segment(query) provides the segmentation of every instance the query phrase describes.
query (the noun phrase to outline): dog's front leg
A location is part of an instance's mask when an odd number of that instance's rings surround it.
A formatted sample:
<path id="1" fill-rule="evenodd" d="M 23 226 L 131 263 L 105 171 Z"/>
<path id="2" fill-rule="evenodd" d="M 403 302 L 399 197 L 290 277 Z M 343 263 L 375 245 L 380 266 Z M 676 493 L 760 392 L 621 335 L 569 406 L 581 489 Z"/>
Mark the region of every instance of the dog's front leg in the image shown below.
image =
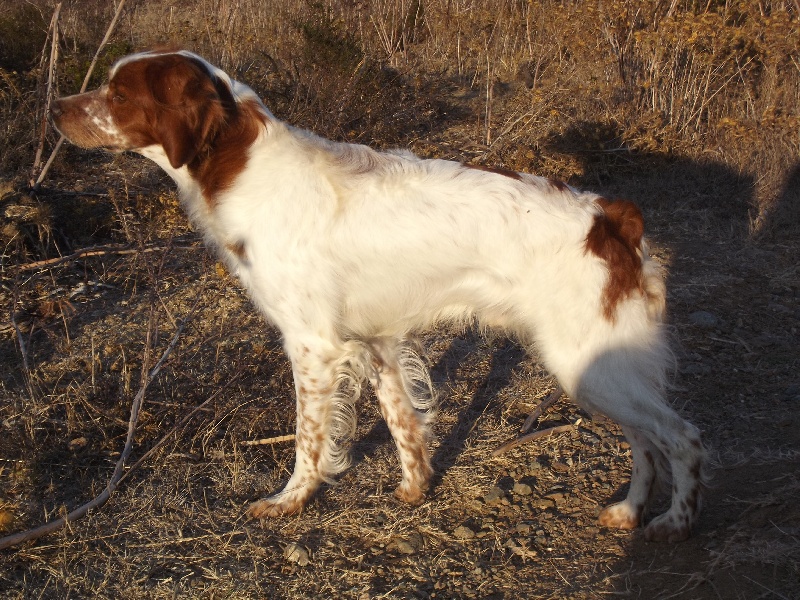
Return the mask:
<path id="1" fill-rule="evenodd" d="M 293 474 L 282 491 L 270 497 L 254 502 L 248 509 L 249 516 L 256 518 L 272 517 L 291 514 L 299 512 L 327 476 L 330 448 L 333 444 L 330 431 L 333 399 L 336 388 L 336 373 L 337 357 L 330 348 L 321 349 L 319 343 L 304 342 L 285 345 L 292 362 L 296 396 L 296 459 Z"/>

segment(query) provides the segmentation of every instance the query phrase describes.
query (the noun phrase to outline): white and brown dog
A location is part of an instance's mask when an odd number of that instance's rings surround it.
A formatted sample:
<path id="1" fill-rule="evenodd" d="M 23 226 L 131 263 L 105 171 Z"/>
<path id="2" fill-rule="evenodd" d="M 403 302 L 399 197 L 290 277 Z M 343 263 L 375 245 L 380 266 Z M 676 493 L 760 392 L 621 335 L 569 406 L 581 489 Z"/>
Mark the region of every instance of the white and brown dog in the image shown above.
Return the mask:
<path id="1" fill-rule="evenodd" d="M 536 345 L 544 362 L 572 399 L 588 411 L 601 413 L 620 423 L 631 445 L 634 465 L 628 497 L 600 513 L 601 524 L 631 529 L 642 523 L 657 476 L 672 473 L 671 509 L 649 522 L 645 531 L 647 539 L 673 541 L 687 538 L 700 510 L 704 453 L 698 430 L 669 407 L 664 397 L 665 371 L 670 359 L 662 322 L 666 290 L 659 269 L 647 256 L 641 213 L 630 201 L 613 202 L 537 176 L 475 167 L 444 160 L 424 160 L 406 152 L 377 152 L 365 146 L 331 142 L 277 120 L 250 89 L 190 52 L 159 51 L 134 54 L 113 65 L 108 83 L 96 91 L 57 100 L 51 112 L 57 129 L 78 146 L 140 153 L 160 165 L 176 182 L 188 216 L 239 278 L 268 320 L 279 328 L 293 368 L 297 399 L 296 468 L 283 491 L 254 503 L 248 510 L 254 518 L 299 512 L 321 483 L 347 467 L 347 452 L 341 447 L 356 425 L 354 405 L 362 382 L 370 380 L 399 453 L 403 477 L 395 495 L 410 503 L 421 501 L 432 474 L 427 441 L 434 400 L 427 369 L 408 339 L 416 332 L 440 322 L 471 322 L 505 331 L 527 346 Z"/>

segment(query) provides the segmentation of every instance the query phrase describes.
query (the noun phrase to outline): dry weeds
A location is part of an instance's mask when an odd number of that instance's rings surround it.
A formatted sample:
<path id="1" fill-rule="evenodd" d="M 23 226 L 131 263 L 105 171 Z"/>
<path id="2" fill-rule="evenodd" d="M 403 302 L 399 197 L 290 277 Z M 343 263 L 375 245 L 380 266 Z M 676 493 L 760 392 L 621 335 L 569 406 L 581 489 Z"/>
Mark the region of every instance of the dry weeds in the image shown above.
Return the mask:
<path id="1" fill-rule="evenodd" d="M 701 426 L 720 466 L 696 537 L 678 546 L 646 544 L 638 534 L 600 529 L 594 522 L 599 507 L 625 493 L 630 452 L 613 424 L 592 421 L 562 400 L 544 414 L 536 428 L 571 427 L 493 458 L 491 452 L 517 434 L 530 410 L 556 386 L 545 371 L 516 345 L 466 332 L 435 331 L 423 339 L 443 398 L 433 449 L 438 479 L 425 505 L 401 506 L 391 496 L 400 474 L 390 438 L 371 397 L 363 399 L 352 469 L 317 495 L 303 515 L 256 524 L 242 518 L 247 503 L 285 483 L 293 462 L 292 441 L 273 441 L 293 432 L 292 378 L 275 332 L 264 325 L 236 284 L 203 248 L 181 214 L 170 182 L 141 158 L 63 149 L 37 196 L 27 192 L 45 104 L 46 31 L 55 3 L 39 0 L 0 6 L 0 273 L 0 533 L 17 532 L 63 515 L 103 491 L 124 446 L 130 406 L 142 379 L 199 297 L 198 311 L 143 400 L 132 457 L 138 462 L 106 505 L 44 539 L 0 552 L 0 592 L 4 597 L 401 598 L 595 598 L 618 594 L 642 598 L 794 598 L 800 596 L 798 342 L 800 281 L 797 219 L 800 202 L 800 34 L 798 2 L 521 2 L 509 0 L 376 0 L 370 3 L 281 1 L 203 0 L 193 3 L 131 2 L 99 61 L 94 85 L 115 58 L 137 48 L 167 43 L 195 49 L 257 89 L 279 117 L 337 139 L 413 148 L 417 153 L 537 172 L 639 202 L 647 217 L 655 256 L 669 268 L 670 310 L 680 361 L 671 400 Z M 115 7 L 96 0 L 73 0 L 62 3 L 57 93 L 76 92 Z M 245 445 L 269 437 L 271 445 Z"/>

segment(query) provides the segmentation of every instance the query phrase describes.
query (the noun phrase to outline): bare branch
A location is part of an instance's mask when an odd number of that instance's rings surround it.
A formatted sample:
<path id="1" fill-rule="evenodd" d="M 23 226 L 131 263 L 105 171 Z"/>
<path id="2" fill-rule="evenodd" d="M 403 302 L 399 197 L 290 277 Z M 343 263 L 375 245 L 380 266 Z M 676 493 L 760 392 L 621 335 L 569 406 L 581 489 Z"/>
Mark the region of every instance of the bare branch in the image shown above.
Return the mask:
<path id="1" fill-rule="evenodd" d="M 267 438 L 255 440 L 245 440 L 240 442 L 240 446 L 272 445 L 283 442 L 295 440 L 295 434 L 288 434 L 286 435 L 278 436 Z"/>
<path id="2" fill-rule="evenodd" d="M 41 123 L 39 145 L 35 155 L 32 173 L 35 173 L 39 169 L 46 139 L 47 121 L 47 116 L 49 112 L 55 75 L 55 66 L 58 60 L 58 21 L 62 3 L 58 3 L 55 8 L 49 28 L 49 32 L 52 36 L 48 74 L 47 87 L 44 104 L 43 117 Z"/>
<path id="3" fill-rule="evenodd" d="M 109 255 L 121 255 L 162 251 L 167 249 L 167 246 L 160 245 L 141 247 L 134 247 L 129 244 L 110 244 L 86 247 L 66 256 L 42 260 L 20 265 L 16 265 L 12 267 L 18 271 L 28 271 L 57 266 L 57 265 L 86 257 Z M 195 245 L 186 245 L 170 246 L 170 249 L 175 248 L 183 248 L 190 249 L 195 247 Z M 189 238 L 179 238 L 178 241 L 188 241 Z"/>
<path id="4" fill-rule="evenodd" d="M 568 424 L 549 428 L 544 430 L 533 432 L 519 437 L 504 444 L 492 452 L 492 456 L 496 457 L 504 453 L 513 448 L 525 443 L 541 438 L 569 431 L 575 428 L 576 425 Z"/>
<path id="5" fill-rule="evenodd" d="M 560 385 L 557 385 L 556 389 L 536 406 L 532 412 L 530 413 L 522 427 L 521 433 L 525 433 L 530 430 L 535 421 L 539 419 L 544 412 L 548 409 L 560 398 L 563 393 L 563 390 Z"/>
<path id="6" fill-rule="evenodd" d="M 236 373 L 210 396 L 199 405 L 194 408 L 186 415 L 168 432 L 153 446 L 144 454 L 123 474 L 118 483 L 123 481 L 137 468 L 158 449 L 176 432 L 180 429 L 195 415 L 202 410 L 238 379 L 241 373 Z"/>
<path id="7" fill-rule="evenodd" d="M 16 321 L 15 312 L 17 302 L 17 298 L 15 297 L 11 307 L 10 316 L 10 320 L 16 336 L 22 359 L 24 373 L 23 374 L 30 398 L 31 402 L 35 401 L 35 395 L 31 373 L 28 361 L 28 357 L 27 348 L 21 331 Z"/>
<path id="8" fill-rule="evenodd" d="M 91 62 L 80 90 L 80 93 L 85 92 L 89 81 L 101 52 L 108 41 L 113 31 L 120 16 L 126 0 L 120 0 L 115 13 L 109 26 Z M 33 186 L 34 191 L 38 190 L 59 150 L 66 138 L 62 135 L 57 142 L 41 172 L 35 182 Z M 43 118 L 46 120 L 48 116 L 46 112 Z"/>

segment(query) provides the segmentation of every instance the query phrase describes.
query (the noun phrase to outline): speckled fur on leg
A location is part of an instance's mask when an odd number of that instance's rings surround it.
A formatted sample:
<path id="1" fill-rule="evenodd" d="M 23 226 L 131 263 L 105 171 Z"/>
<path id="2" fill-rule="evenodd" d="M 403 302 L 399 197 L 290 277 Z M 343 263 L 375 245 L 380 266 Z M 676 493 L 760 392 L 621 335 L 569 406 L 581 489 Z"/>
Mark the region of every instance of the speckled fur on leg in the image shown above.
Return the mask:
<path id="1" fill-rule="evenodd" d="M 427 369 L 422 360 L 409 344 L 390 340 L 383 340 L 371 344 L 374 370 L 370 378 L 380 405 L 381 412 L 395 441 L 402 469 L 402 481 L 394 493 L 397 498 L 407 503 L 418 504 L 423 500 L 433 472 L 427 445 L 430 436 L 428 424 L 433 414 L 435 399 Z"/>

